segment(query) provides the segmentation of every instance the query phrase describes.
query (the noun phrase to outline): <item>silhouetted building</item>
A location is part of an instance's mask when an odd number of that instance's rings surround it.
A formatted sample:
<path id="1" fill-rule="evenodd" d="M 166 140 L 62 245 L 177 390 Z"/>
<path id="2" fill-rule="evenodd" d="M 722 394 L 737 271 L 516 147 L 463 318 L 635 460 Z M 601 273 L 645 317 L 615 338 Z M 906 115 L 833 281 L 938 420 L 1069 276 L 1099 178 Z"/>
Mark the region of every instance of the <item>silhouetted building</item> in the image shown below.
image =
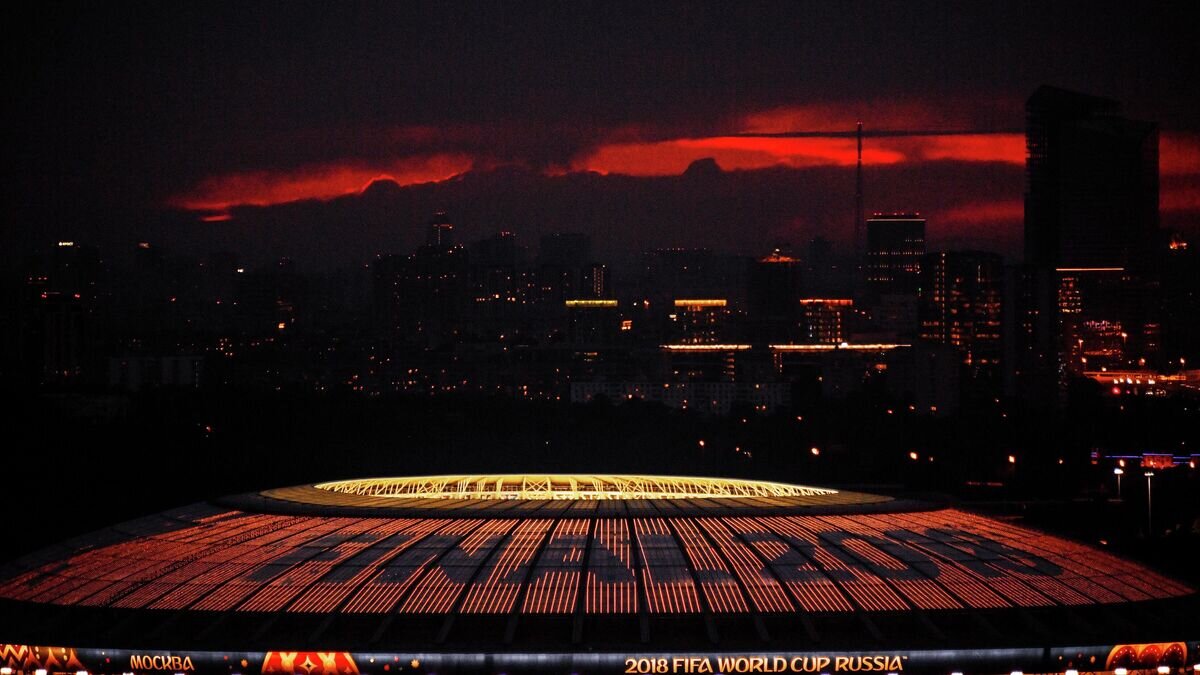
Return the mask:
<path id="1" fill-rule="evenodd" d="M 917 294 L 920 284 L 920 275 L 922 259 L 925 254 L 925 220 L 917 214 L 878 214 L 867 220 L 867 288 L 869 293 L 876 297 L 888 294 Z"/>
<path id="2" fill-rule="evenodd" d="M 958 408 L 961 394 L 961 368 L 957 350 L 950 346 L 926 343 L 910 346 L 889 351 L 887 362 L 887 389 L 891 395 L 920 411 L 940 415 L 952 413 Z"/>
<path id="3" fill-rule="evenodd" d="M 856 283 L 851 277 L 855 265 L 845 258 L 840 256 L 831 242 L 823 237 L 816 237 L 810 240 L 805 263 L 805 274 L 804 283 L 806 294 L 817 297 L 840 297 L 849 293 Z"/>
<path id="4" fill-rule="evenodd" d="M 100 308 L 103 265 L 97 248 L 70 241 L 59 241 L 42 254 L 29 259 L 25 273 L 20 346 L 24 376 L 27 381 L 56 386 L 72 386 L 103 381 L 102 356 L 105 346 L 101 344 L 105 335 Z"/>
<path id="5" fill-rule="evenodd" d="M 293 261 L 282 257 L 273 264 L 260 269 L 248 271 L 238 274 L 235 290 L 240 326 L 245 334 L 258 336 L 278 334 L 286 330 L 292 330 L 303 314 L 309 294 L 308 279 L 300 274 Z"/>
<path id="6" fill-rule="evenodd" d="M 564 303 L 567 310 L 568 326 L 568 336 L 571 344 L 582 347 L 598 347 L 611 345 L 615 341 L 620 328 L 621 321 L 618 302 L 610 299 L 597 299 L 585 298 L 568 300 Z"/>
<path id="7" fill-rule="evenodd" d="M 1169 367 L 1179 367 L 1181 358 L 1185 360 L 1182 365 L 1200 366 L 1200 249 L 1181 236 L 1177 235 L 1169 239 L 1163 269 L 1163 344 L 1162 353 Z"/>
<path id="8" fill-rule="evenodd" d="M 800 262 L 777 248 L 770 254 L 754 261 L 750 267 L 748 289 L 748 311 L 755 342 L 786 343 L 797 340 L 800 335 L 800 300 L 802 293 L 802 268 Z"/>
<path id="9" fill-rule="evenodd" d="M 385 338 L 395 345 L 403 344 L 426 347 L 442 345 L 459 335 L 471 289 L 470 273 L 466 248 L 450 243 L 449 234 L 452 228 L 442 214 L 437 214 L 431 226 L 431 241 L 409 256 L 394 255 L 381 257 L 374 263 L 373 286 L 375 316 Z M 432 236 L 432 232 L 440 232 L 439 239 Z"/>
<path id="10" fill-rule="evenodd" d="M 583 271 L 585 266 L 591 259 L 591 240 L 586 234 L 559 232 L 543 235 L 540 240 L 536 269 L 539 298 L 553 305 L 559 305 L 562 301 L 579 296 L 583 283 Z"/>
<path id="11" fill-rule="evenodd" d="M 1154 256 L 1158 234 L 1158 138 L 1156 124 L 1123 118 L 1117 101 L 1042 86 L 1027 100 L 1027 189 L 1025 199 L 1025 289 L 1019 293 L 1028 304 L 1014 307 L 1029 343 L 1014 350 L 1023 361 L 1012 364 L 1023 380 L 1022 393 L 1029 400 L 1052 404 L 1064 390 L 1069 378 L 1099 364 L 1114 364 L 1135 358 L 1155 358 L 1159 345 L 1160 322 L 1154 310 L 1159 284 Z"/>
<path id="12" fill-rule="evenodd" d="M 1027 101 L 1027 189 L 1025 201 L 1025 262 L 1040 268 L 1087 267 L 1139 267 L 1155 240 L 1158 223 L 1158 131 L 1155 123 L 1131 120 L 1120 116 L 1119 102 L 1042 85 Z"/>

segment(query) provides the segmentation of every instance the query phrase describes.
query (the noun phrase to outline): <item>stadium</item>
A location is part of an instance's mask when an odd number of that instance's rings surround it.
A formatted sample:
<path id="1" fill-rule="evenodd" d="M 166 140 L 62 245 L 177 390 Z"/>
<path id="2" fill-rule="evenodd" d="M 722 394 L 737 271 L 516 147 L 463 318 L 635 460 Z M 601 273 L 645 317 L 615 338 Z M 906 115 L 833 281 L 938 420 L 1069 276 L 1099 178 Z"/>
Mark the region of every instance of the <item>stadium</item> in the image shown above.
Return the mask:
<path id="1" fill-rule="evenodd" d="M 465 475 L 354 480 L 276 489 L 213 500 L 126 522 L 29 555 L 0 568 L 0 664 L 3 674 L 168 673 L 348 675 L 411 672 L 708 673 L 1055 673 L 1147 671 L 1164 674 L 1200 671 L 1200 598 L 1195 589 L 1099 549 L 954 508 L 861 493 L 757 481 L 676 477 L 597 475 Z"/>

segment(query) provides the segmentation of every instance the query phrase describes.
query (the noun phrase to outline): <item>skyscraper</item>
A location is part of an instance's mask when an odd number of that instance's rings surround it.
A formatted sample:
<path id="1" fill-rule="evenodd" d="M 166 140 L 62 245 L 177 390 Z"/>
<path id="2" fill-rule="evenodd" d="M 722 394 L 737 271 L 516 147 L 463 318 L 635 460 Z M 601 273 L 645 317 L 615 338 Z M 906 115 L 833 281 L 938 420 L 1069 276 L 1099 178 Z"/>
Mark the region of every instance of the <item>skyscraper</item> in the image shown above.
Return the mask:
<path id="1" fill-rule="evenodd" d="M 915 294 L 919 288 L 922 258 L 925 253 L 925 220 L 918 215 L 905 213 L 877 214 L 867 220 L 867 287 L 870 294 L 876 296 L 891 294 Z"/>
<path id="2" fill-rule="evenodd" d="M 925 254 L 925 220 L 916 214 L 903 213 L 877 214 L 867 220 L 866 285 L 861 298 L 868 317 L 865 333 L 883 341 L 909 341 L 918 335 L 918 297 L 920 290 L 922 261 Z"/>
<path id="3" fill-rule="evenodd" d="M 1042 85 L 1027 101 L 1027 192 L 1025 198 L 1025 263 L 1044 268 L 1138 267 L 1143 265 L 1158 228 L 1158 136 L 1156 124 L 1120 117 L 1120 104 L 1114 101 Z"/>
<path id="4" fill-rule="evenodd" d="M 800 308 L 802 269 L 800 262 L 777 248 L 771 254 L 757 259 L 750 265 L 748 291 L 748 307 L 755 340 L 768 342 L 792 342 L 800 339 Z"/>
<path id="5" fill-rule="evenodd" d="M 1062 393 L 1069 378 L 1086 370 L 1156 356 L 1160 319 L 1151 310 L 1150 296 L 1158 286 L 1154 257 L 1158 234 L 1158 137 L 1156 124 L 1123 118 L 1117 101 L 1044 86 L 1027 100 L 1027 190 L 1025 198 L 1025 274 L 1028 305 L 1018 308 L 1016 321 L 1028 326 L 1029 347 L 1017 349 L 1023 360 L 1015 365 L 1025 382 L 1024 394 L 1050 402 L 1056 389 Z"/>

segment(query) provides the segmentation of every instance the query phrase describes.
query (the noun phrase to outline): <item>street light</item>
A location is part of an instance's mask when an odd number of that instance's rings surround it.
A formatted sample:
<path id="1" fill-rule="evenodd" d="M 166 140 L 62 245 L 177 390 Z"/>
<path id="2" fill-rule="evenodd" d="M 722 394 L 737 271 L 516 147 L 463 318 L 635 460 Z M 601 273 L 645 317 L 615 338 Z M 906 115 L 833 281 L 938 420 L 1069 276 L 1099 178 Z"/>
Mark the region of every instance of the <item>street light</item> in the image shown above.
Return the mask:
<path id="1" fill-rule="evenodd" d="M 1117 467 L 1112 471 L 1117 478 L 1117 483 L 1118 493 L 1117 498 L 1119 502 L 1121 499 L 1121 478 L 1124 472 L 1122 468 Z"/>
<path id="2" fill-rule="evenodd" d="M 1148 530 L 1147 535 L 1151 537 L 1153 533 L 1152 526 L 1152 505 L 1151 480 L 1154 475 L 1153 471 L 1148 471 L 1144 474 L 1147 479 L 1147 512 Z"/>

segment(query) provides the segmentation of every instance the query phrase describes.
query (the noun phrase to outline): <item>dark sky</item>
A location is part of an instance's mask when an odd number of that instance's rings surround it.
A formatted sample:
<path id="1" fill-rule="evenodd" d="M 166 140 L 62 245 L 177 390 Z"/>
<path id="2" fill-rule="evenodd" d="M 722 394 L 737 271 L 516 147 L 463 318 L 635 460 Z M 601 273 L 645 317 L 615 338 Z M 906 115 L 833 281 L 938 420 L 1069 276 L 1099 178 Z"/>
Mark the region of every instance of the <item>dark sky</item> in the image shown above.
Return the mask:
<path id="1" fill-rule="evenodd" d="M 590 231 L 605 252 L 657 245 L 709 245 L 744 251 L 761 250 L 769 239 L 845 238 L 853 222 L 853 147 L 845 138 L 762 139 L 729 136 L 743 132 L 846 131 L 860 118 L 869 131 L 971 131 L 967 135 L 871 136 L 866 146 L 867 210 L 918 210 L 927 216 L 933 246 L 979 246 L 1018 251 L 1023 168 L 1023 100 L 1044 83 L 1117 98 L 1129 115 L 1161 123 L 1163 222 L 1189 228 L 1200 213 L 1200 91 L 1192 72 L 1200 65 L 1196 3 L 1145 8 L 1136 3 L 977 2 L 591 3 L 540 3 L 43 3 L 6 17 L 8 170 L 4 206 L 6 254 L 59 238 L 92 240 L 114 249 L 148 236 L 184 251 L 239 247 L 331 265 L 363 260 L 374 251 L 403 250 L 415 242 L 428 212 L 445 207 L 469 240 L 506 227 L 533 242 L 542 230 Z M 359 194 L 376 177 L 400 184 Z M 714 157 L 720 172 L 705 162 L 681 177 L 693 160 Z"/>

